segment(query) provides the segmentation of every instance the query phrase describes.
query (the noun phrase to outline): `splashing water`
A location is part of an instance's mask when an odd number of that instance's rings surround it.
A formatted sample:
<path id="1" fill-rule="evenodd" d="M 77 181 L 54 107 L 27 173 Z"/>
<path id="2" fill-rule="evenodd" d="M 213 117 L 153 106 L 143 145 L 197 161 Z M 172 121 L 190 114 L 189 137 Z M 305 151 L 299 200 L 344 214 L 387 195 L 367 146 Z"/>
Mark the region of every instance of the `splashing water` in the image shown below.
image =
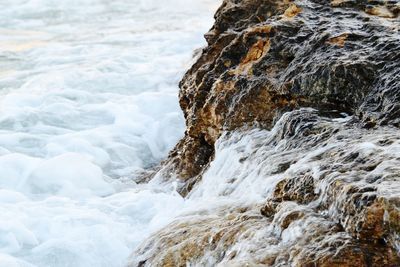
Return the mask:
<path id="1" fill-rule="evenodd" d="M 113 1 L 91 0 L 58 1 L 48 0 L 6 0 L 0 3 L 0 100 L 0 266 L 123 266 L 129 254 L 144 238 L 170 221 L 184 202 L 178 194 L 169 192 L 156 185 L 137 185 L 130 181 L 132 176 L 156 164 L 164 158 L 184 132 L 184 122 L 178 104 L 177 83 L 190 62 L 193 50 L 204 45 L 202 36 L 211 25 L 216 2 L 208 0 L 187 1 L 181 0 L 123 0 Z"/>
<path id="2" fill-rule="evenodd" d="M 314 260 L 321 247 L 334 243 L 337 250 L 322 252 L 323 257 L 334 258 L 333 254 L 354 241 L 349 233 L 354 232 L 360 219 L 355 214 L 352 204 L 367 206 L 377 198 L 387 199 L 387 206 L 396 205 L 400 191 L 397 174 L 399 170 L 400 138 L 394 127 L 383 127 L 373 130 L 362 129 L 355 123 L 357 119 L 352 116 L 330 118 L 321 116 L 314 109 L 301 109 L 284 114 L 270 131 L 256 128 L 245 128 L 225 133 L 217 140 L 215 157 L 199 182 L 188 195 L 176 220 L 144 242 L 132 256 L 130 266 L 168 266 L 176 266 L 184 263 L 188 266 L 304 266 L 304 259 Z M 398 234 L 394 233 L 387 239 L 397 247 L 399 243 Z M 338 229 L 338 222 L 349 232 Z M 354 193 L 354 199 L 349 201 L 350 195 Z M 364 195 L 364 200 L 355 198 Z M 387 214 L 387 222 L 391 220 Z"/>

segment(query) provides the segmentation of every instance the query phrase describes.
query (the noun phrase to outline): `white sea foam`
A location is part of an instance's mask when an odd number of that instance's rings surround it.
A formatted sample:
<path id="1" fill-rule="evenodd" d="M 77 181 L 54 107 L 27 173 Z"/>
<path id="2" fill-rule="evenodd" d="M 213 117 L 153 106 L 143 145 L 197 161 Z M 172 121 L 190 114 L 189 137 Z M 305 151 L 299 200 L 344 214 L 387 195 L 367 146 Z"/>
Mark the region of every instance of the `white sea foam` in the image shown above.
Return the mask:
<path id="1" fill-rule="evenodd" d="M 127 182 L 134 174 L 154 165 L 164 158 L 183 133 L 184 123 L 177 99 L 177 83 L 190 62 L 193 50 L 204 45 L 203 35 L 211 25 L 217 2 L 209 0 L 188 1 L 184 0 L 122 0 L 112 1 L 90 0 L 57 1 L 52 0 L 0 0 L 0 132 L 0 266 L 75 266 L 123 266 L 127 257 L 144 238 L 170 221 L 184 205 L 183 197 L 154 185 L 141 186 Z"/>

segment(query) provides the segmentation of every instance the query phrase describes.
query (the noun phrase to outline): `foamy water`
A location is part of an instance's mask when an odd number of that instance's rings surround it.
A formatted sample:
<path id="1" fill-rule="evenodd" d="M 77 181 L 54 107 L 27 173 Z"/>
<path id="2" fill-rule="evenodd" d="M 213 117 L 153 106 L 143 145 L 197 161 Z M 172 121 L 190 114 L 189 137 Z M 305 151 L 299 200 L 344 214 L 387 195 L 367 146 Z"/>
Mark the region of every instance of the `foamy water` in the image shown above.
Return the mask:
<path id="1" fill-rule="evenodd" d="M 135 174 L 153 166 L 163 159 L 183 134 L 184 122 L 178 103 L 178 82 L 191 60 L 193 50 L 204 45 L 203 35 L 212 24 L 212 16 L 218 3 L 211 0 L 140 0 L 120 0 L 116 1 L 86 0 L 61 1 L 51 0 L 0 0 L 0 245 L 0 266 L 75 266 L 123 266 L 133 249 L 153 232 L 170 222 L 185 204 L 178 194 L 156 185 L 137 185 L 133 182 Z"/>

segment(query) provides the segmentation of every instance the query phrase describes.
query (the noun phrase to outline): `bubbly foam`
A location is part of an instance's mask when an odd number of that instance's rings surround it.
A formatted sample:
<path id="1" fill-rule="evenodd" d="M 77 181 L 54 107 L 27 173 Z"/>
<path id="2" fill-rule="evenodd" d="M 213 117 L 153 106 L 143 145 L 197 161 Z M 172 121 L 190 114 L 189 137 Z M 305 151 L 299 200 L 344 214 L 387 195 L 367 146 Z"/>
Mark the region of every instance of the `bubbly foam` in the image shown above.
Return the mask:
<path id="1" fill-rule="evenodd" d="M 156 185 L 137 185 L 131 181 L 135 174 L 155 165 L 164 158 L 184 132 L 184 121 L 178 104 L 177 83 L 190 62 L 193 50 L 205 44 L 202 36 L 211 25 L 216 2 L 209 0 L 188 1 L 184 0 L 122 0 L 112 1 L 90 0 L 57 1 L 49 0 L 0 1 L 0 63 L 3 67 L 0 71 L 0 266 L 123 266 L 129 254 L 144 238 L 170 221 L 183 205 L 183 199 L 176 193 L 167 191 Z"/>

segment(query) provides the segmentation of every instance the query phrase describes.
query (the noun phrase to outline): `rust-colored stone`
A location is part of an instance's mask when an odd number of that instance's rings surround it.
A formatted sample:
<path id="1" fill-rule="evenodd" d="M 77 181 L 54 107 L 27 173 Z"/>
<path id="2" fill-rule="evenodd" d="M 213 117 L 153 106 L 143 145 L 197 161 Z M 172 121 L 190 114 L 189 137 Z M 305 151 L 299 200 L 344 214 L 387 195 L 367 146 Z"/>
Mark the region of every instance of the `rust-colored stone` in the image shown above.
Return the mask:
<path id="1" fill-rule="evenodd" d="M 284 15 L 285 17 L 290 18 L 297 16 L 302 10 L 303 9 L 299 8 L 296 4 L 291 4 L 289 8 L 285 10 Z"/>
<path id="2" fill-rule="evenodd" d="M 326 43 L 332 45 L 336 45 L 340 47 L 344 47 L 347 37 L 348 39 L 348 35 L 349 34 L 346 33 L 342 34 L 336 37 L 333 37 L 327 40 Z"/>

